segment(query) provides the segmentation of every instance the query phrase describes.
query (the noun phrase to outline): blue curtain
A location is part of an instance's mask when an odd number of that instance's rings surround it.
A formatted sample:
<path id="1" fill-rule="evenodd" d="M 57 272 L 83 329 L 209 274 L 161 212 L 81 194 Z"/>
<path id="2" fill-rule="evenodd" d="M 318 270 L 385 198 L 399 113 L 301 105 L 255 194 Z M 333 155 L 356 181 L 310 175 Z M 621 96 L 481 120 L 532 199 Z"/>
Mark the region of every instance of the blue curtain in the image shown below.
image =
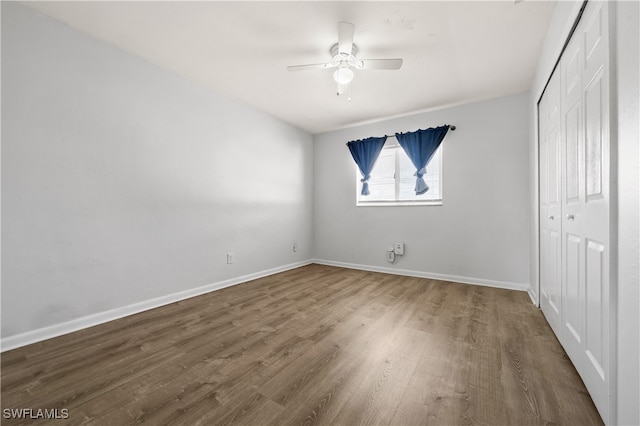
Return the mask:
<path id="1" fill-rule="evenodd" d="M 371 137 L 366 139 L 348 142 L 347 145 L 353 158 L 358 166 L 363 178 L 361 181 L 363 183 L 361 195 L 369 195 L 368 181 L 374 165 L 378 157 L 387 138 L 386 136 L 382 137 Z"/>
<path id="2" fill-rule="evenodd" d="M 416 195 L 425 194 L 429 189 L 422 176 L 426 173 L 426 167 L 434 153 L 440 145 L 446 134 L 449 129 L 448 125 L 438 127 L 406 133 L 396 133 L 395 135 L 400 145 L 404 150 L 416 168 L 416 173 L 414 174 L 417 178 L 415 188 Z"/>

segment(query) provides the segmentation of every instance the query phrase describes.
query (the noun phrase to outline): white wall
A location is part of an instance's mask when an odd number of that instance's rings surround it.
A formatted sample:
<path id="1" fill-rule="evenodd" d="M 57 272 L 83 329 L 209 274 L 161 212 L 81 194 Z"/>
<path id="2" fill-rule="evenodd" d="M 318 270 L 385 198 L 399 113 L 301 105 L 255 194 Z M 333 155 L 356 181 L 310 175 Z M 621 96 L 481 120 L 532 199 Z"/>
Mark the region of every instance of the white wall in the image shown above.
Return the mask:
<path id="1" fill-rule="evenodd" d="M 14 2 L 2 3 L 2 343 L 50 326 L 61 332 L 86 318 L 159 299 L 166 302 L 174 292 L 184 295 L 202 286 L 228 283 L 237 278 L 296 265 L 312 258 L 312 136 L 276 119 L 214 93 L 98 41 Z M 226 252 L 234 251 L 237 262 L 226 265 Z M 294 254 L 292 243 L 297 242 L 299 250 Z"/>
<path id="2" fill-rule="evenodd" d="M 528 233 L 529 226 L 528 149 L 528 94 L 502 98 L 444 109 L 318 135 L 314 139 L 315 225 L 315 255 L 318 261 L 372 269 L 388 268 L 395 272 L 524 289 L 528 287 L 529 270 Z M 356 207 L 356 167 L 345 144 L 351 140 L 415 130 L 443 124 L 455 124 L 458 129 L 449 132 L 443 142 L 443 205 L 408 207 Z M 407 252 L 392 265 L 386 261 L 386 248 L 395 241 L 405 241 Z"/>
<path id="3" fill-rule="evenodd" d="M 640 194 L 639 111 L 640 50 L 638 29 L 640 25 L 639 3 L 635 1 L 608 2 L 610 9 L 611 48 L 612 110 L 612 146 L 617 152 L 617 234 L 618 246 L 616 299 L 617 315 L 617 340 L 615 374 L 617 406 L 614 415 L 615 423 L 622 425 L 640 425 L 640 289 L 640 248 L 640 219 L 639 198 Z M 531 291 L 538 297 L 538 272 L 539 266 L 537 240 L 538 231 L 537 216 L 537 157 L 536 104 L 544 88 L 580 8 L 582 1 L 558 2 L 549 28 L 532 87 L 530 103 L 531 133 L 530 145 L 531 161 L 530 175 L 532 224 L 531 231 Z"/>

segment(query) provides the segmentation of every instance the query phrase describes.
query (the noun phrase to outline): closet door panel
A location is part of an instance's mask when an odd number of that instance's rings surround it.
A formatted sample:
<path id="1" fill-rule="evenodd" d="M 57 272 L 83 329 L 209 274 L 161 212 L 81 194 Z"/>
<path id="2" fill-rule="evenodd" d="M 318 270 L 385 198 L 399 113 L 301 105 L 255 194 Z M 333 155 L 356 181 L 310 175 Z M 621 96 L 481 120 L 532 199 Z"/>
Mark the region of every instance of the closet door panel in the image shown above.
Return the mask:
<path id="1" fill-rule="evenodd" d="M 558 318 L 553 320 L 555 324 L 560 325 L 561 307 L 561 279 L 562 275 L 561 260 L 561 234 L 560 229 L 561 219 L 560 196 L 561 181 L 560 170 L 561 163 L 560 156 L 560 130 L 559 126 L 555 126 L 557 118 L 553 116 L 554 126 L 550 132 L 548 145 L 548 175 L 549 197 L 548 201 L 549 215 L 549 245 L 548 249 L 549 253 L 548 276 L 548 300 L 549 306 L 552 311 L 548 313 Z"/>
<path id="2" fill-rule="evenodd" d="M 607 2 L 589 1 L 571 42 L 581 46 L 583 50 L 580 84 L 580 96 L 582 108 L 582 121 L 578 133 L 579 203 L 568 199 L 563 206 L 563 233 L 579 236 L 581 240 L 579 284 L 583 299 L 580 303 L 582 311 L 582 334 L 579 342 L 569 330 L 569 326 L 565 327 L 564 340 L 574 340 L 566 345 L 572 349 L 567 351 L 574 363 L 605 422 L 609 422 L 611 410 L 610 392 L 612 384 L 609 376 L 611 344 L 610 327 L 610 243 L 609 239 L 610 221 L 609 184 L 610 180 L 608 40 L 607 29 Z M 571 142 L 571 133 L 567 131 L 567 153 Z M 567 273 L 573 267 L 567 263 Z M 565 278 L 569 286 L 568 274 Z"/>
<path id="3" fill-rule="evenodd" d="M 575 342 L 575 348 L 570 352 L 574 352 L 579 355 L 582 344 L 584 311 L 582 307 L 584 298 L 583 289 L 581 284 L 582 280 L 581 262 L 582 240 L 579 235 L 567 234 L 565 244 L 565 252 L 566 260 L 564 290 L 564 325 L 570 334 L 569 338 Z"/>
<path id="4" fill-rule="evenodd" d="M 601 122 L 603 96 L 602 92 L 601 75 L 600 74 L 585 90 L 586 142 L 586 174 L 585 178 L 586 182 L 586 191 L 587 201 L 600 200 L 603 196 L 603 165 L 602 120 Z"/>
<path id="5" fill-rule="evenodd" d="M 562 293 L 561 280 L 562 276 L 561 255 L 562 240 L 561 235 L 561 138 L 560 111 L 560 76 L 553 76 L 539 105 L 540 131 L 540 145 L 539 149 L 540 159 L 540 253 L 541 265 L 540 272 L 541 308 L 547 320 L 556 334 L 560 333 L 561 321 Z"/>
<path id="6" fill-rule="evenodd" d="M 540 214 L 539 236 L 540 258 L 540 300 L 541 306 L 544 312 L 549 293 L 548 284 L 548 275 L 549 253 L 548 249 L 549 239 L 549 232 L 548 223 L 550 219 L 548 210 L 548 136 L 547 132 L 548 122 L 548 97 L 543 97 L 539 103 L 538 107 L 539 127 L 539 192 Z"/>
<path id="7" fill-rule="evenodd" d="M 580 362 L 583 358 L 585 320 L 584 261 L 584 239 L 577 218 L 581 218 L 581 209 L 584 202 L 584 181 L 582 177 L 584 170 L 583 162 L 584 154 L 583 131 L 582 84 L 582 69 L 584 62 L 584 51 L 581 37 L 571 39 L 560 63 L 561 81 L 561 99 L 563 166 L 562 172 L 563 182 L 562 214 L 562 275 L 563 307 L 562 328 L 558 337 L 576 367 L 580 371 Z"/>
<path id="8" fill-rule="evenodd" d="M 596 241 L 589 240 L 587 244 L 586 286 L 587 306 L 587 332 L 585 344 L 585 351 L 591 367 L 600 380 L 605 381 L 604 365 L 607 349 L 604 326 L 608 323 L 605 317 L 607 309 L 603 302 L 608 299 L 603 295 L 607 288 L 604 281 L 605 263 L 605 249 L 604 244 Z"/>
<path id="9" fill-rule="evenodd" d="M 581 110 L 579 102 L 575 102 L 565 114 L 565 132 L 566 138 L 565 173 L 566 177 L 565 186 L 565 204 L 580 203 L 581 199 L 581 194 L 579 180 L 581 170 L 580 163 L 581 152 L 579 140 L 580 136 Z"/>
<path id="10" fill-rule="evenodd" d="M 549 254 L 548 269 L 549 277 L 548 300 L 548 304 L 550 309 L 547 313 L 557 318 L 557 320 L 554 319 L 554 325 L 559 324 L 559 321 L 561 313 L 561 257 L 561 237 L 559 232 L 553 229 L 549 230 Z"/>
<path id="11" fill-rule="evenodd" d="M 586 298 L 585 309 L 586 321 L 584 354 L 585 360 L 585 369 L 579 372 L 605 422 L 609 417 L 610 409 L 609 390 L 611 385 L 610 370 L 610 351 L 612 339 L 610 335 L 610 243 L 609 238 L 610 216 L 609 184 L 610 180 L 609 111 L 609 84 L 607 18 L 607 3 L 593 2 L 591 11 L 587 16 L 584 25 L 584 34 L 586 58 L 583 71 L 584 127 L 585 171 L 584 176 L 586 196 L 581 221 L 582 230 L 586 243 L 586 273 L 585 282 Z"/>

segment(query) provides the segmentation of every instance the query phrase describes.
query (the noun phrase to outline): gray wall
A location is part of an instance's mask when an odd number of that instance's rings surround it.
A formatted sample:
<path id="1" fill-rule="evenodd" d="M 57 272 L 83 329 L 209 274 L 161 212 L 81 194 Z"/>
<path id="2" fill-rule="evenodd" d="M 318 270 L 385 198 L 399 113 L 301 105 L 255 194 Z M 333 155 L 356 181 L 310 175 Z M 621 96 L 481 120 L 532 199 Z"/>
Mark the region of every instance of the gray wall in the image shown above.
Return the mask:
<path id="1" fill-rule="evenodd" d="M 513 96 L 459 106 L 332 132 L 316 136 L 314 146 L 315 218 L 315 257 L 322 261 L 360 267 L 387 268 L 419 275 L 454 279 L 460 281 L 526 289 L 529 284 L 529 262 L 528 229 L 529 225 L 528 148 L 528 94 Z M 345 145 L 349 140 L 415 130 L 443 124 L 454 124 L 458 129 L 448 133 L 443 143 L 443 205 L 411 207 L 356 207 L 357 169 Z M 386 261 L 385 251 L 395 241 L 405 241 L 407 252 L 392 265 Z"/>
<path id="2" fill-rule="evenodd" d="M 2 338 L 8 337 L 230 279 L 312 259 L 312 136 L 265 114 L 225 98 L 80 33 L 14 2 L 2 2 Z M 226 252 L 235 252 L 236 263 L 226 265 Z M 291 248 L 294 242 L 300 247 L 295 254 Z"/>

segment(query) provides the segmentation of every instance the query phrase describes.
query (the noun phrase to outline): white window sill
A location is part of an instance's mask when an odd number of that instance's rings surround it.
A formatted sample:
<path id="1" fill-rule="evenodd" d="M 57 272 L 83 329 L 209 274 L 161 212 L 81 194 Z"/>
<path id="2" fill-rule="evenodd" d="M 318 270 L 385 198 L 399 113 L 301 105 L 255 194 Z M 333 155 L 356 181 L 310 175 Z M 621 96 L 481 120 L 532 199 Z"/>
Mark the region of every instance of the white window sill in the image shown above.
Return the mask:
<path id="1" fill-rule="evenodd" d="M 442 206 L 442 200 L 422 200 L 418 201 L 357 201 L 356 204 L 357 207 L 395 207 L 402 206 L 400 207 L 411 206 Z"/>

